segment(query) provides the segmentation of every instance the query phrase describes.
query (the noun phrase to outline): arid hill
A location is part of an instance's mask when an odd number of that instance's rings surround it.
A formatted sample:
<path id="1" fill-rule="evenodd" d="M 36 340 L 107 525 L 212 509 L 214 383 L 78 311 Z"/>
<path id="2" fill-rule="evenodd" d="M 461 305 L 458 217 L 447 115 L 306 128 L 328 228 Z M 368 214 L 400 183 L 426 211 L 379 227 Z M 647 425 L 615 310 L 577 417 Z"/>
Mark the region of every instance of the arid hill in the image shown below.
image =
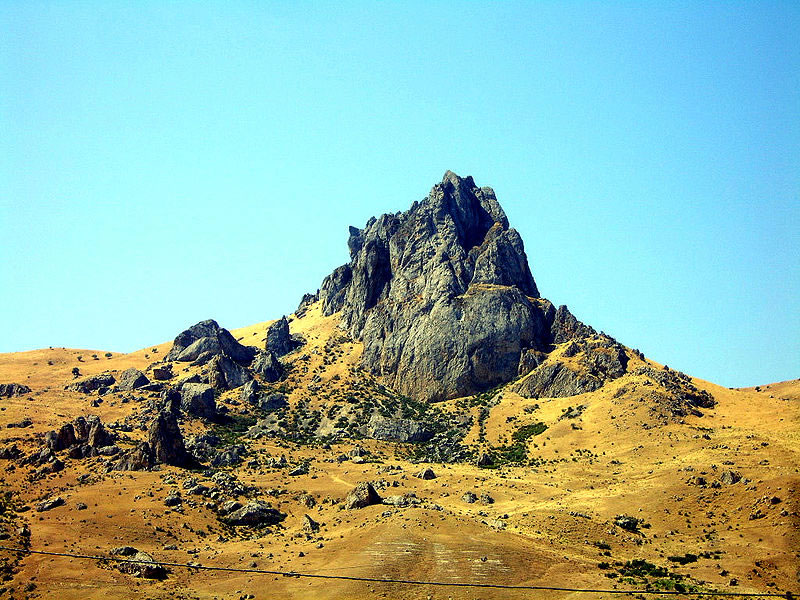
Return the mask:
<path id="1" fill-rule="evenodd" d="M 723 388 L 662 366 L 542 298 L 530 271 L 521 238 L 510 225 L 492 190 L 449 172 L 422 202 L 349 231 L 350 262 L 335 270 L 290 316 L 230 331 L 211 319 L 188 327 L 173 340 L 129 354 L 57 348 L 0 355 L 1 547 L 103 557 L 106 561 L 0 550 L 0 598 L 567 598 L 581 593 L 362 581 L 358 578 L 591 589 L 792 593 L 799 591 L 800 379 L 740 390 Z M 283 576 L 279 572 L 356 578 L 329 579 Z M 187 564 L 246 570 L 235 572 L 185 568 Z"/>

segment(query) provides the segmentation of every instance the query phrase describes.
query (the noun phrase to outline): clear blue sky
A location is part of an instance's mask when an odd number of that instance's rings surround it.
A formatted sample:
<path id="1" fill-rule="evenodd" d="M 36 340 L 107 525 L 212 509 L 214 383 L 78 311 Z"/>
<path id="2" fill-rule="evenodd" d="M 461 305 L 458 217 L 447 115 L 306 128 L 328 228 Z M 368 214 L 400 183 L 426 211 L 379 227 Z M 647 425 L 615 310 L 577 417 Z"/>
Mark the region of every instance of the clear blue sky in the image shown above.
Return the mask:
<path id="1" fill-rule="evenodd" d="M 0 6 L 0 352 L 59 346 L 128 351 L 171 338 L 188 325 L 211 316 L 230 329 L 293 312 L 303 292 L 315 290 L 328 271 L 347 260 L 347 225 L 362 226 L 370 216 L 404 209 L 425 195 L 447 168 L 494 188 L 513 225 L 521 232 L 540 292 L 598 329 L 672 367 L 732 387 L 800 377 L 800 5 L 796 2 L 524 3 L 4 2 Z"/>

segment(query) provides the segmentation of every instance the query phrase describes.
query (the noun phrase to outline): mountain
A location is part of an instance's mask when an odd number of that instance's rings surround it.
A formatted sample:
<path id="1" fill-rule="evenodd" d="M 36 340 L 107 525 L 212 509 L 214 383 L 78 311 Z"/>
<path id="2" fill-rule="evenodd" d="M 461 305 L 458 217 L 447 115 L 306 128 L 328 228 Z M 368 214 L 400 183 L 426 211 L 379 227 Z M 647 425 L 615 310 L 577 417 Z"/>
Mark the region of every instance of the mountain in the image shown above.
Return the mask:
<path id="1" fill-rule="evenodd" d="M 541 297 L 522 244 L 491 189 L 448 171 L 425 198 L 401 213 L 383 215 L 349 231 L 350 261 L 326 277 L 317 293 L 305 295 L 296 313 L 231 331 L 212 319 L 176 326 L 176 338 L 129 354 L 58 348 L 0 355 L 0 546 L 66 554 L 101 555 L 104 561 L 0 550 L 0 597 L 88 598 L 130 595 L 141 598 L 274 596 L 297 598 L 509 597 L 523 591 L 413 584 L 407 580 L 590 589 L 691 591 L 796 592 L 798 584 L 800 379 L 734 391 L 660 365 Z M 366 578 L 322 580 L 245 572 L 240 569 Z M 188 562 L 240 571 L 201 571 L 174 565 Z M 389 577 L 406 583 L 379 583 Z"/>

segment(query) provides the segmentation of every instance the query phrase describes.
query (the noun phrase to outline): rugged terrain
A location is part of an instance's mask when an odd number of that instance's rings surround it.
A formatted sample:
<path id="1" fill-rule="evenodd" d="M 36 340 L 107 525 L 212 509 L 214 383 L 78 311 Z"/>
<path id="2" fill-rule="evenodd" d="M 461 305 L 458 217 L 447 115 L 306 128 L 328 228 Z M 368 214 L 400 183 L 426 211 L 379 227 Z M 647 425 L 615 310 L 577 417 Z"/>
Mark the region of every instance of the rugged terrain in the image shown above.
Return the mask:
<path id="1" fill-rule="evenodd" d="M 580 322 L 567 310 L 540 297 L 519 234 L 511 228 L 492 190 L 449 172 L 425 199 L 403 213 L 384 215 L 350 231 L 351 261 L 326 278 L 317 294 L 308 294 L 293 315 L 229 332 L 212 320 L 190 326 L 173 340 L 129 354 L 57 348 L 0 355 L 0 461 L 2 492 L 1 546 L 152 561 L 130 564 L 1 551 L 3 598 L 208 598 L 275 597 L 500 598 L 572 596 L 576 593 L 382 583 L 187 569 L 169 563 L 369 578 L 602 589 L 709 590 L 776 593 L 799 590 L 800 379 L 748 389 L 728 389 L 678 373 Z"/>

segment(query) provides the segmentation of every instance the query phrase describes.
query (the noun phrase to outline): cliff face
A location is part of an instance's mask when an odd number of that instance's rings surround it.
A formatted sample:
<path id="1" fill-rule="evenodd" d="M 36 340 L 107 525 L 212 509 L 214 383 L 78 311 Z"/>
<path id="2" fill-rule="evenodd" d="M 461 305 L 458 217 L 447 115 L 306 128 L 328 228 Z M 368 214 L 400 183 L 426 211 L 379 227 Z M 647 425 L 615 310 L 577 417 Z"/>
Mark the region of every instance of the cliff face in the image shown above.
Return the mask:
<path id="1" fill-rule="evenodd" d="M 561 342 L 594 332 L 576 320 L 564 307 L 556 311 L 551 303 L 541 298 L 529 267 L 521 236 L 510 225 L 491 187 L 478 188 L 471 177 L 462 178 L 449 171 L 424 200 L 414 203 L 408 211 L 370 219 L 363 229 L 350 228 L 349 246 L 351 261 L 325 278 L 319 292 L 325 316 L 341 311 L 341 326 L 354 338 L 364 342 L 363 366 L 384 378 L 388 385 L 409 396 L 432 401 L 472 394 L 506 382 L 529 368 L 531 353 L 547 353 L 554 342 Z"/>

